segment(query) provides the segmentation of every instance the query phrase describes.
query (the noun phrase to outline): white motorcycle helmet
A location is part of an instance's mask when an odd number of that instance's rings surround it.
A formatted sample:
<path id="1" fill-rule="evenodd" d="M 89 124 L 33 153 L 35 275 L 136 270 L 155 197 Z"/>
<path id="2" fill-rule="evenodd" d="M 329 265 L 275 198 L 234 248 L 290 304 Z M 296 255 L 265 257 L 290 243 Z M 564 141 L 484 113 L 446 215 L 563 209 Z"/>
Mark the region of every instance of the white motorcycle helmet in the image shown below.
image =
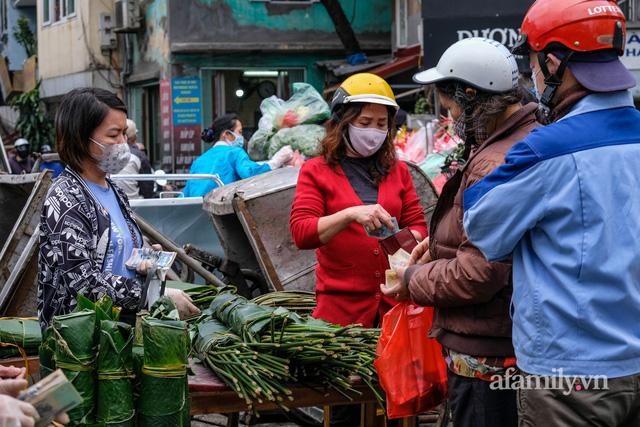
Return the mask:
<path id="1" fill-rule="evenodd" d="M 496 93 L 504 93 L 518 88 L 519 71 L 515 58 L 505 46 L 496 41 L 484 38 L 467 38 L 453 44 L 443 53 L 436 67 L 415 74 L 413 78 L 415 82 L 422 84 L 432 84 L 445 81 L 460 81 L 485 92 Z"/>

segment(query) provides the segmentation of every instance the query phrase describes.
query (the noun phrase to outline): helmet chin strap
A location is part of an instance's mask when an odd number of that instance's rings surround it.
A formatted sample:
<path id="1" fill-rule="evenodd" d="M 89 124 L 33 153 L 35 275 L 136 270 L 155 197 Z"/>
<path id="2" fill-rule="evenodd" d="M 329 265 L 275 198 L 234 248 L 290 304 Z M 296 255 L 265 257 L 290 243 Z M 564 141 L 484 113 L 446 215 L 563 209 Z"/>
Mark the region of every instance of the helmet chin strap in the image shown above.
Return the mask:
<path id="1" fill-rule="evenodd" d="M 544 82 L 546 86 L 540 100 L 540 104 L 545 115 L 548 117 L 551 113 L 554 107 L 552 101 L 558 89 L 562 83 L 562 78 L 570 60 L 574 52 L 570 50 L 562 60 L 556 72 L 553 75 L 548 68 L 546 58 L 547 54 L 543 51 L 537 53 L 538 63 L 544 77 Z"/>

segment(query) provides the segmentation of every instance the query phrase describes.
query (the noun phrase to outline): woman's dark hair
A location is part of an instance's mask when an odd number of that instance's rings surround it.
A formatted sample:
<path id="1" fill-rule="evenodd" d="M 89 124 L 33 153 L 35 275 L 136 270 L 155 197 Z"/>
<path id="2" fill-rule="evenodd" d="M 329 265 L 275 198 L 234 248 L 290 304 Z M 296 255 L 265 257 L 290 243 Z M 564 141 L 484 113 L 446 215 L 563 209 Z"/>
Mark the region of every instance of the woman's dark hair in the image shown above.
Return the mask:
<path id="1" fill-rule="evenodd" d="M 63 98 L 55 117 L 56 140 L 60 159 L 72 169 L 78 172 L 82 172 L 82 162 L 88 159 L 95 162 L 89 151 L 89 139 L 95 130 L 103 121 L 111 109 L 121 111 L 127 114 L 127 109 L 124 103 L 114 94 L 106 90 L 97 88 L 78 88 L 67 93 Z"/>
<path id="2" fill-rule="evenodd" d="M 346 140 L 348 137 L 348 126 L 360 115 L 365 104 L 363 103 L 355 103 L 351 104 L 347 104 L 341 109 L 339 114 L 335 115 L 325 124 L 326 134 L 321 142 L 320 149 L 320 154 L 325 160 L 329 166 L 335 168 L 346 155 Z M 389 129 L 387 137 L 383 145 L 376 154 L 370 172 L 375 181 L 379 183 L 383 176 L 387 174 L 395 164 L 396 158 L 394 143 L 396 132 L 395 119 L 396 111 L 392 108 L 388 106 L 388 123 Z"/>
<path id="3" fill-rule="evenodd" d="M 492 131 L 498 117 L 506 111 L 509 106 L 520 103 L 521 104 L 525 98 L 525 90 L 520 87 L 504 93 L 494 93 L 486 92 L 469 85 L 456 81 L 446 81 L 436 84 L 436 88 L 438 93 L 451 99 L 459 105 L 464 112 L 465 146 L 464 160 L 468 159 L 472 146 L 480 144 L 485 141 L 478 141 L 477 135 L 484 135 L 488 136 L 489 131 Z M 466 91 L 470 88 L 475 91 L 475 95 L 470 96 Z"/>
<path id="4" fill-rule="evenodd" d="M 222 134 L 226 131 L 233 131 L 239 120 L 239 117 L 233 113 L 229 113 L 215 118 L 211 126 L 203 131 L 201 137 L 203 141 L 210 143 L 216 142 L 220 140 Z"/>

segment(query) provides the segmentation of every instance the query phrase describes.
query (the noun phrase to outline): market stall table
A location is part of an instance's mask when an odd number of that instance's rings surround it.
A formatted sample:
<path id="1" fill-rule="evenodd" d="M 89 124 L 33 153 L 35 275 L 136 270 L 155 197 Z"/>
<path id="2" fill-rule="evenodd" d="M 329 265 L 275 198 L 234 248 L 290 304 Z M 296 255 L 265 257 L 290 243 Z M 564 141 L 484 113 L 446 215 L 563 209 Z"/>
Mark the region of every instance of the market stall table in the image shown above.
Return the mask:
<path id="1" fill-rule="evenodd" d="M 203 364 L 193 363 L 190 366 L 195 375 L 189 377 L 189 386 L 191 401 L 191 415 L 200 415 L 216 413 L 227 414 L 245 411 L 249 409 L 244 399 L 239 398 L 237 394 L 222 382 L 207 368 Z M 282 402 L 289 408 L 315 406 L 323 406 L 328 413 L 327 408 L 334 405 L 355 404 L 362 404 L 364 408 L 364 416 L 363 425 L 368 427 L 380 425 L 381 417 L 378 416 L 377 403 L 374 395 L 366 385 L 355 384 L 354 388 L 362 394 L 353 396 L 351 401 L 336 391 L 293 385 L 289 386 L 294 400 Z M 255 403 L 254 409 L 258 411 L 276 410 L 280 409 L 275 403 L 271 402 Z M 403 419 L 402 426 L 412 426 L 416 425 L 414 417 Z M 329 426 L 327 417 L 325 417 L 325 425 Z"/>
<path id="2" fill-rule="evenodd" d="M 244 399 L 239 398 L 237 394 L 217 378 L 213 372 L 201 364 L 192 362 L 189 366 L 195 375 L 188 377 L 191 403 L 191 415 L 220 414 L 234 414 L 249 409 Z M 284 402 L 288 408 L 315 406 L 324 406 L 325 413 L 329 413 L 329 406 L 349 404 L 362 404 L 364 417 L 362 425 L 368 427 L 383 425 L 384 421 L 379 413 L 375 397 L 367 385 L 355 383 L 354 387 L 361 395 L 354 394 L 351 401 L 337 391 L 293 385 L 289 386 L 293 400 Z M 35 382 L 39 377 L 39 360 L 37 356 L 29 356 L 27 359 L 30 375 Z M 25 361 L 20 357 L 8 359 L 0 359 L 1 365 L 21 367 L 25 366 Z M 255 404 L 254 410 L 261 411 L 278 410 L 280 409 L 274 402 L 264 402 Z M 402 426 L 415 426 L 416 422 L 414 417 L 402 419 Z M 328 426 L 328 417 L 325 417 L 325 425 Z"/>

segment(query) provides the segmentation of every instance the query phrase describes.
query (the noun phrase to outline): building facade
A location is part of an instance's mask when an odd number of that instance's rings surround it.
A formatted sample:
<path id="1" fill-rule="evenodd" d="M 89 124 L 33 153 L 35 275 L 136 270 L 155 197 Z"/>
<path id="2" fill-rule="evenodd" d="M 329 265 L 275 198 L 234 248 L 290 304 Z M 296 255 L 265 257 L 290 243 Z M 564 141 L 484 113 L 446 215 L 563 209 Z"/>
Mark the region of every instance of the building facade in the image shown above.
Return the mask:
<path id="1" fill-rule="evenodd" d="M 154 0 L 141 7 L 143 29 L 126 35 L 128 49 L 124 63 L 131 65 L 125 76 L 127 99 L 149 149 L 152 162 L 166 170 L 185 171 L 204 148 L 200 140 L 201 129 L 210 125 L 214 116 L 230 112 L 236 112 L 249 132 L 256 128 L 260 115 L 259 106 L 263 98 L 274 95 L 287 99 L 291 94 L 293 82 L 308 82 L 321 92 L 325 85 L 325 72 L 316 64 L 320 61 L 346 57 L 331 18 L 322 4 L 317 0 L 289 2 L 264 0 Z M 387 0 L 341 0 L 341 4 L 363 51 L 373 54 L 390 51 L 392 11 Z"/>
<path id="2" fill-rule="evenodd" d="M 120 75 L 119 52 L 115 36 L 110 32 L 113 9 L 113 1 L 71 0 L 37 0 L 38 54 L 39 77 L 41 81 L 41 97 L 53 110 L 59 101 L 60 97 L 72 89 L 86 86 L 103 88 L 115 92 L 122 93 L 122 84 Z"/>
<path id="3" fill-rule="evenodd" d="M 24 78 L 23 73 L 26 61 L 30 58 L 25 48 L 17 39 L 15 34 L 18 28 L 18 19 L 25 18 L 31 32 L 35 35 L 37 30 L 36 25 L 36 13 L 35 0 L 0 0 L 0 88 L 2 100 L 5 101 L 15 94 L 23 91 L 24 87 Z M 31 73 L 35 73 L 35 63 L 31 69 Z M 31 75 L 31 81 L 35 77 Z"/>

